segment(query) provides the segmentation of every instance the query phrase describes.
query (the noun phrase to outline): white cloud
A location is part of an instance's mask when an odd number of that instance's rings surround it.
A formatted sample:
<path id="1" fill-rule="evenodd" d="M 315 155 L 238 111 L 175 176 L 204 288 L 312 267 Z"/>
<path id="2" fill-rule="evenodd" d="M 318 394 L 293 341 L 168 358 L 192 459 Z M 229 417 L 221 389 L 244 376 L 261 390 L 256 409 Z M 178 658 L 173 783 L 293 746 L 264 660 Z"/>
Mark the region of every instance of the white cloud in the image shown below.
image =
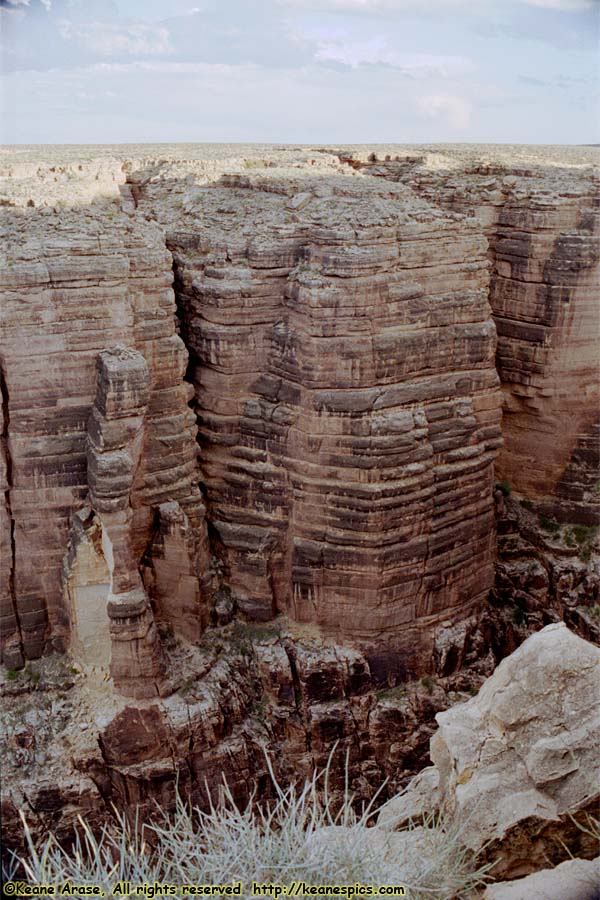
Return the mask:
<path id="1" fill-rule="evenodd" d="M 161 25 L 138 23 L 127 24 L 104 22 L 94 22 L 76 25 L 64 19 L 59 26 L 61 36 L 66 39 L 71 39 L 81 43 L 93 52 L 101 56 L 110 56 L 126 54 L 139 56 L 162 55 L 173 52 L 169 39 L 168 29 Z"/>
<path id="2" fill-rule="evenodd" d="M 358 39 L 346 37 L 317 40 L 316 45 L 315 58 L 319 61 L 332 61 L 355 67 L 364 64 L 383 64 L 399 69 L 413 77 L 426 77 L 434 75 L 446 77 L 473 70 L 473 65 L 466 57 L 429 54 L 408 54 L 400 52 L 389 46 L 386 37 L 380 35 L 365 39 Z"/>
<path id="3" fill-rule="evenodd" d="M 431 94 L 417 99 L 417 108 L 423 117 L 438 120 L 456 130 L 461 131 L 467 129 L 471 121 L 472 105 L 469 100 L 460 96 L 444 94 Z"/>
<path id="4" fill-rule="evenodd" d="M 280 5 L 315 9 L 338 10 L 348 12 L 392 11 L 414 10 L 422 13 L 429 11 L 433 12 L 446 9 L 459 8 L 466 12 L 478 13 L 494 7 L 500 11 L 508 5 L 507 0 L 276 0 Z M 514 0 L 515 5 L 522 4 L 552 10 L 571 12 L 580 12 L 589 10 L 597 6 L 598 0 Z"/>
<path id="5" fill-rule="evenodd" d="M 347 12 L 358 11 L 393 10 L 402 10 L 410 8 L 422 10 L 429 8 L 467 6 L 473 0 L 277 0 L 282 5 L 304 7 L 315 9 L 343 10 Z"/>
<path id="6" fill-rule="evenodd" d="M 594 8 L 597 4 L 596 0 L 520 0 L 530 6 L 552 9 L 560 11 L 573 12 L 587 11 Z"/>
<path id="7" fill-rule="evenodd" d="M 422 143 L 464 140 L 477 142 L 558 143 L 567 133 L 572 143 L 599 142 L 598 129 L 590 103 L 580 108 L 556 90 L 550 107 L 537 99 L 523 107 L 519 94 L 494 95 L 488 82 L 440 86 L 432 79 L 431 85 L 409 81 L 397 69 L 380 67 L 336 68 L 312 65 L 294 69 L 171 61 L 172 57 L 131 62 L 111 61 L 69 70 L 22 71 L 2 76 L 5 104 L 3 140 L 16 143 L 100 143 L 157 141 L 329 143 Z M 420 101 L 415 102 L 415 87 L 420 87 Z M 116 99 L 125 96 L 129 99 L 125 106 Z"/>

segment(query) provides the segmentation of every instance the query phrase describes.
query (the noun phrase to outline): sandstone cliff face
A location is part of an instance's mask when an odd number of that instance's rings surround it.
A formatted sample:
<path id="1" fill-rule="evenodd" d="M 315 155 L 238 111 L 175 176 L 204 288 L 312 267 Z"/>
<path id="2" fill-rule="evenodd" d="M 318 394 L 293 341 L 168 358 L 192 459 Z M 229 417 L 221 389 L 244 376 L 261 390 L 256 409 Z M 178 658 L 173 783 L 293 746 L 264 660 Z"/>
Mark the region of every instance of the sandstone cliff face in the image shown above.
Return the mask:
<path id="1" fill-rule="evenodd" d="M 597 349 L 600 336 L 600 221 L 598 210 L 600 195 L 598 175 L 588 168 L 474 166 L 465 172 L 428 172 L 426 163 L 401 177 L 425 197 L 451 209 L 473 212 L 481 221 L 489 239 L 492 264 L 490 300 L 498 333 L 497 366 L 503 389 L 503 426 L 504 444 L 497 463 L 497 475 L 540 504 L 543 511 L 565 522 L 597 523 L 600 516 L 600 494 L 598 490 L 600 408 Z"/>
<path id="2" fill-rule="evenodd" d="M 154 532 L 156 511 L 164 501 L 177 502 L 195 534 L 189 551 L 200 588 L 204 584 L 208 567 L 204 511 L 198 490 L 194 418 L 187 406 L 189 388 L 182 379 L 187 361 L 186 349 L 175 331 L 170 259 L 158 230 L 144 222 L 133 225 L 121 215 L 103 222 L 92 213 L 64 212 L 58 215 L 45 211 L 6 217 L 2 274 L 2 353 L 5 485 L 3 515 L 4 574 L 2 629 L 5 663 L 15 666 L 53 647 L 60 649 L 69 643 L 74 600 L 95 607 L 108 601 L 107 567 L 113 595 L 136 589 L 147 605 L 137 568 Z M 96 575 L 83 565 L 81 591 L 72 579 L 80 545 L 89 556 L 93 535 L 72 522 L 74 513 L 91 504 L 90 530 L 102 525 L 94 553 Z M 99 353 L 119 343 L 137 350 L 138 384 L 122 376 L 128 362 L 109 355 L 97 370 Z M 135 638 L 132 631 L 127 642 L 133 666 Z M 105 588 L 104 596 L 90 595 L 93 585 Z"/>
<path id="3" fill-rule="evenodd" d="M 202 470 L 212 525 L 224 547 L 230 585 L 240 607 L 250 617 L 268 619 L 277 611 L 363 641 L 376 636 L 382 666 L 388 651 L 402 646 L 404 671 L 418 670 L 431 652 L 432 628 L 449 615 L 463 617 L 476 608 L 490 587 L 493 563 L 492 465 L 500 442 L 498 388 L 493 362 L 495 337 L 487 303 L 486 245 L 475 222 L 438 213 L 405 191 L 349 179 L 317 181 L 257 177 L 230 178 L 228 188 L 207 188 L 184 223 L 166 237 L 175 259 L 176 288 L 183 335 L 192 355 L 189 375 L 195 383 Z"/>
<path id="4" fill-rule="evenodd" d="M 598 491 L 600 383 L 598 377 L 597 347 L 600 334 L 600 256 L 599 181 L 597 171 L 580 163 L 568 167 L 560 160 L 524 159 L 520 163 L 497 152 L 495 161 L 478 159 L 475 151 L 461 164 L 455 154 L 442 152 L 402 156 L 387 161 L 342 155 L 356 170 L 409 185 L 433 204 L 477 216 L 488 238 L 492 269 L 489 295 L 498 334 L 497 366 L 503 387 L 503 446 L 497 464 L 498 479 L 507 480 L 517 490 L 540 503 L 545 513 L 555 515 L 562 521 L 596 524 L 600 516 L 600 495 Z"/>
<path id="5" fill-rule="evenodd" d="M 3 545 L 11 557 L 42 547 L 53 557 L 27 576 L 40 585 L 25 586 L 18 565 L 3 573 L 8 647 L 18 644 L 13 598 L 19 594 L 28 655 L 39 655 L 49 634 L 59 647 L 70 630 L 64 612 L 79 594 L 68 565 L 80 568 L 70 523 L 73 512 L 84 505 L 104 452 L 96 453 L 97 415 L 84 433 L 94 394 L 92 357 L 119 342 L 143 352 L 153 382 L 159 363 L 172 373 L 138 423 L 107 441 L 116 469 L 103 471 L 107 491 L 121 491 L 120 524 L 130 591 L 140 572 L 161 619 L 197 638 L 207 623 L 208 548 L 196 484 L 204 483 L 213 542 L 240 611 L 263 620 L 280 612 L 361 641 L 376 671 L 396 677 L 429 665 L 441 621 L 468 618 L 486 595 L 493 579 L 491 464 L 499 446 L 498 397 L 491 361 L 494 338 L 485 296 L 489 291 L 500 336 L 497 359 L 503 383 L 507 445 L 497 465 L 497 476 L 537 500 L 538 511 L 568 520 L 594 521 L 597 493 L 593 352 L 596 182 L 589 168 L 489 163 L 422 151 L 382 162 L 326 152 L 280 150 L 268 159 L 117 160 L 12 168 L 10 203 L 22 204 L 33 179 L 43 204 L 82 183 L 78 198 L 96 203 L 85 214 L 49 209 L 13 220 L 31 231 L 31 243 L 7 257 L 14 311 L 26 290 L 28 315 L 7 314 L 7 356 L 3 368 L 4 467 L 12 484 L 34 425 L 14 419 L 14 382 L 37 350 L 10 349 L 28 319 L 60 332 L 73 322 L 79 337 L 61 336 L 62 355 L 51 351 L 48 437 L 62 445 L 39 444 L 38 451 L 67 469 L 50 489 L 61 523 L 60 537 L 43 535 L 11 512 L 22 496 L 7 485 Z M 181 330 L 191 355 L 187 376 L 193 383 L 202 459 L 197 471 L 181 374 L 185 360 L 171 321 L 170 259 L 146 218 L 160 221 L 174 255 Z M 107 581 L 103 561 L 110 538 L 104 528 L 105 547 L 89 559 L 82 590 Z M 144 446 L 123 486 L 122 458 L 138 427 Z M 100 194 L 112 193 L 129 215 L 112 228 L 113 205 L 101 205 L 88 184 L 92 177 Z M 147 474 L 147 459 L 157 460 L 166 447 L 165 469 Z M 88 528 L 95 530 L 103 501 L 96 496 Z M 155 432 L 157 405 L 174 413 Z M 484 234 L 490 239 L 491 283 L 487 281 Z M 440 211 L 439 207 L 477 215 L 477 222 Z M 80 304 L 84 287 L 94 295 L 93 310 Z M 83 445 L 93 447 L 84 464 Z M 142 598 L 131 614 L 141 615 Z"/>

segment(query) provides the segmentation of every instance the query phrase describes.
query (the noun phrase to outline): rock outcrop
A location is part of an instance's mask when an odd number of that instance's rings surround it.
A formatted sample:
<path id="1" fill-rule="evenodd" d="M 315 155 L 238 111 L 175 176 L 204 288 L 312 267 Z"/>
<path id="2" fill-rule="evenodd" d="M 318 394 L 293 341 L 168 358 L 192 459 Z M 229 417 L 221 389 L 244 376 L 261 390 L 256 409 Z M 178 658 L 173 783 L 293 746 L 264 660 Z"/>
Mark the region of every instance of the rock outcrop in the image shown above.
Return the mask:
<path id="1" fill-rule="evenodd" d="M 381 824 L 390 829 L 435 808 L 442 810 L 448 822 L 458 823 L 463 844 L 484 859 L 494 862 L 494 878 L 520 876 L 562 861 L 570 854 L 590 857 L 597 853 L 597 841 L 587 823 L 589 814 L 595 812 L 600 796 L 600 719 L 597 702 L 600 671 L 600 649 L 576 636 L 562 623 L 548 626 L 530 638 L 501 663 L 474 699 L 437 715 L 439 728 L 431 740 L 431 756 L 436 772 L 420 775 L 404 796 L 389 802 Z"/>
<path id="2" fill-rule="evenodd" d="M 533 505 L 511 494 L 506 496 L 497 490 L 497 554 L 495 583 L 487 611 L 490 621 L 485 627 L 497 660 L 513 651 L 525 637 L 549 623 L 563 620 L 584 638 L 600 644 L 600 538 L 598 527 L 561 523 L 538 512 Z"/>

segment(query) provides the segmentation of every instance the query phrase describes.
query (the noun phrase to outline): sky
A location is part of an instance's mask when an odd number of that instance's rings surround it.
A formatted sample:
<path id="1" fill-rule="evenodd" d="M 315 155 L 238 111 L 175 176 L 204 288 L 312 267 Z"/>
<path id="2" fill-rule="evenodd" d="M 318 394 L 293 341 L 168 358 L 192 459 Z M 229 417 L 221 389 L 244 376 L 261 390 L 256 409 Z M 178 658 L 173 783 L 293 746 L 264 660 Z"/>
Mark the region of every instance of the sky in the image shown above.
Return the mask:
<path id="1" fill-rule="evenodd" d="M 528 143 L 600 143 L 599 62 L 600 0 L 169 0 L 0 0 L 0 143 L 128 143 L 155 142 L 376 143 L 471 142 Z"/>

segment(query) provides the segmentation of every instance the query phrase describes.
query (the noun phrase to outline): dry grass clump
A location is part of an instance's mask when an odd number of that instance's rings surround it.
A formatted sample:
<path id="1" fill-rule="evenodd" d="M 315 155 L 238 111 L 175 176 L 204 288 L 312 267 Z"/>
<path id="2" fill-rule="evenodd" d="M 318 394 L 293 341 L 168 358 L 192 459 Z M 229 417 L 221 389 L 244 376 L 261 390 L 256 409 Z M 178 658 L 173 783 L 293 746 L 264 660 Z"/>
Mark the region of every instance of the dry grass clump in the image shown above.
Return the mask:
<path id="1" fill-rule="evenodd" d="M 117 880 L 140 884 L 231 884 L 242 880 L 244 896 L 251 896 L 251 882 L 285 884 L 300 881 L 313 885 L 361 884 L 368 885 L 404 885 L 411 900 L 451 900 L 468 896 L 470 891 L 486 882 L 487 867 L 474 869 L 471 855 L 460 845 L 460 835 L 455 829 L 447 828 L 439 817 L 431 816 L 422 826 L 391 834 L 371 825 L 379 811 L 372 802 L 360 815 L 356 814 L 347 785 L 343 805 L 334 812 L 329 792 L 329 766 L 301 787 L 281 788 L 271 770 L 277 798 L 268 804 L 251 801 L 244 810 L 238 810 L 225 783 L 218 799 L 206 813 L 179 800 L 174 815 L 140 827 L 128 824 L 124 815 L 117 815 L 117 825 L 105 827 L 98 838 L 81 818 L 81 830 L 71 850 L 63 848 L 51 834 L 41 847 L 35 847 L 27 830 L 28 854 L 20 861 L 31 883 L 100 884 L 108 897 Z"/>

